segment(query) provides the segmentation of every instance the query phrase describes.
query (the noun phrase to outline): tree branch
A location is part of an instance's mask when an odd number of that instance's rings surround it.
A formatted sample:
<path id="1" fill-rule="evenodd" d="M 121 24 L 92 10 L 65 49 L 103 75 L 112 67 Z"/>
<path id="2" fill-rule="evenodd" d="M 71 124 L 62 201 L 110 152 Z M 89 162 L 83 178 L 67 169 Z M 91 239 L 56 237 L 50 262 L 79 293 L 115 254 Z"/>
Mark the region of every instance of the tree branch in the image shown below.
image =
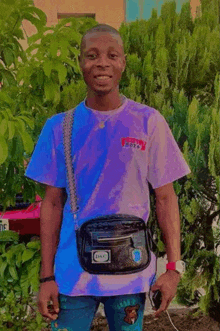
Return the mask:
<path id="1" fill-rule="evenodd" d="M 220 210 L 219 210 L 217 211 L 216 211 L 209 216 L 208 218 L 209 220 L 213 220 L 216 216 L 220 215 Z"/>

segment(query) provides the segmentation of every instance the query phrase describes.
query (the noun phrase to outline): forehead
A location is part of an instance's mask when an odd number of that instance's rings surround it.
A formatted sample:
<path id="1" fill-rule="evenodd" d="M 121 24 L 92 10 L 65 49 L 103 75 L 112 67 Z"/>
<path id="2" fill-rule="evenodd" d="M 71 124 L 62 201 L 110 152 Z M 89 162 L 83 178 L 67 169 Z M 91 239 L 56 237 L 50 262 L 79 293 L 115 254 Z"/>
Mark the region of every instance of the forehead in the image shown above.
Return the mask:
<path id="1" fill-rule="evenodd" d="M 122 49 L 123 47 L 122 41 L 120 37 L 116 35 L 104 32 L 94 32 L 85 36 L 84 41 L 82 46 L 83 50 L 87 50 L 93 47 L 100 47 L 100 48 L 104 46 L 106 48 L 112 47 L 116 49 Z"/>

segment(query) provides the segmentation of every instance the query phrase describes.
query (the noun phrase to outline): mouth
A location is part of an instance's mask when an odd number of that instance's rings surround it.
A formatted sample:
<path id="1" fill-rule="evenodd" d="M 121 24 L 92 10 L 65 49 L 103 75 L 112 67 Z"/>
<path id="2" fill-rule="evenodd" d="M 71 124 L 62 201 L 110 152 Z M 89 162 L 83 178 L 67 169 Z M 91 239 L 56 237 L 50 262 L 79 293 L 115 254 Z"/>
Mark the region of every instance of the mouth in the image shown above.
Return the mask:
<path id="1" fill-rule="evenodd" d="M 98 75 L 94 76 L 95 79 L 100 80 L 106 80 L 112 78 L 112 76 L 108 75 Z"/>
<path id="2" fill-rule="evenodd" d="M 94 76 L 95 80 L 98 84 L 104 84 L 110 82 L 110 81 L 112 77 L 112 76 L 103 75 L 103 76 L 101 75 L 99 76 Z"/>

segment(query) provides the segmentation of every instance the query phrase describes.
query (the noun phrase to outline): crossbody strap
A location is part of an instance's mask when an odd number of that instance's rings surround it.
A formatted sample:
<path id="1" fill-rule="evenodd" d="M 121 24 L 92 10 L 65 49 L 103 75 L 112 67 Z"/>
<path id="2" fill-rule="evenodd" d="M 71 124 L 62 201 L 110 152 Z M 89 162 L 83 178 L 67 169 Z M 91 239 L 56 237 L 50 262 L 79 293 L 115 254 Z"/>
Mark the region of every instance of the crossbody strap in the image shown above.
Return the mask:
<path id="1" fill-rule="evenodd" d="M 72 152 L 71 148 L 72 144 L 72 131 L 74 119 L 74 110 L 76 109 L 72 109 L 68 111 L 67 111 L 64 119 L 63 128 L 63 136 L 64 148 L 65 160 L 67 172 L 67 180 L 69 188 L 70 196 L 70 203 L 73 215 L 74 215 L 74 222 L 75 230 L 78 228 L 76 212 L 80 209 L 77 203 L 76 188 L 75 184 L 74 171 L 71 158 Z"/>

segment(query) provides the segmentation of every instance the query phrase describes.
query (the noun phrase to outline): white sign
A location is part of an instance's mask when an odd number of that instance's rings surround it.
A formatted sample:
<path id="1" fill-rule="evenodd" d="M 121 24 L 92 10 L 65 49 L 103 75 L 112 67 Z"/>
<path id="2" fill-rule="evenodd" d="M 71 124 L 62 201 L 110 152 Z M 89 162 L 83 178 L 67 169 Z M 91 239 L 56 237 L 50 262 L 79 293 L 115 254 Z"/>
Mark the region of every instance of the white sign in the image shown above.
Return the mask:
<path id="1" fill-rule="evenodd" d="M 110 255 L 111 251 L 109 250 L 92 250 L 92 263 L 110 263 L 111 261 L 111 257 Z"/>
<path id="2" fill-rule="evenodd" d="M 0 219 L 0 233 L 2 231 L 9 230 L 9 223 L 8 219 Z"/>

